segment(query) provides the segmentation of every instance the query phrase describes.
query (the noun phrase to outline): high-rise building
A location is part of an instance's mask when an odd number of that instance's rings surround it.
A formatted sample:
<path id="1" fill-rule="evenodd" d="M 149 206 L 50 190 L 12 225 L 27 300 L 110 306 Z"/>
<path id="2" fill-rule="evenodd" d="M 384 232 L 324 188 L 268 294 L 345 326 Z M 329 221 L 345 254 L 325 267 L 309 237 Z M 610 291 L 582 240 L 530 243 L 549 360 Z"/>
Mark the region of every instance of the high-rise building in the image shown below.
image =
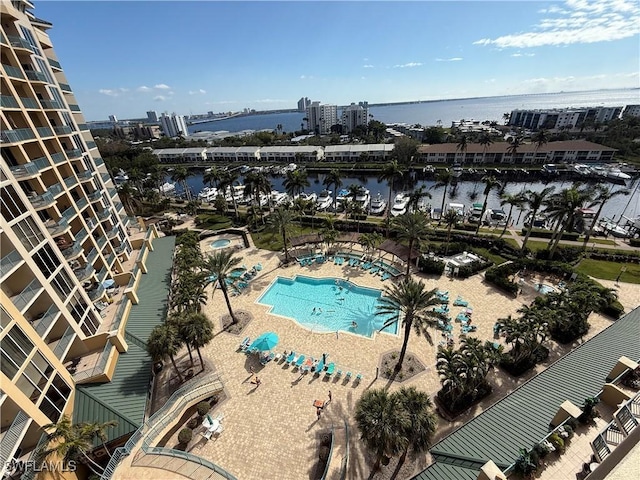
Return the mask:
<path id="1" fill-rule="evenodd" d="M 66 414 L 75 422 L 115 419 L 120 426 L 109 434 L 109 441 L 135 431 L 145 416 L 124 411 L 132 404 L 145 405 L 147 395 L 144 388 L 138 401 L 134 389 L 109 380 L 119 377 L 149 384 L 151 363 L 144 348 L 135 343 L 125 330 L 140 302 L 136 293 L 139 284 L 148 281 L 146 259 L 155 254 L 154 262 L 171 255 L 170 245 L 161 253 L 148 253 L 152 249 L 160 250 L 174 239 L 170 236 L 151 243 L 158 234 L 154 227 L 146 231 L 127 215 L 74 96 L 48 34 L 51 24 L 32 15 L 33 4 L 26 0 L 3 1 L 0 5 L 0 41 L 2 49 L 0 131 L 1 152 L 0 167 L 0 424 L 0 474 L 3 478 L 13 459 L 29 462 L 44 441 L 42 426 L 59 421 Z M 104 384 L 113 391 L 110 397 L 103 391 Z M 108 405 L 123 400 L 119 406 Z"/>
<path id="2" fill-rule="evenodd" d="M 147 119 L 149 122 L 156 123 L 158 122 L 158 118 L 157 113 L 156 111 L 148 111 L 146 112 L 147 116 Z"/>
<path id="3" fill-rule="evenodd" d="M 309 130 L 321 135 L 331 133 L 331 127 L 338 124 L 337 109 L 337 105 L 323 105 L 318 101 L 314 101 L 306 108 L 306 116 L 308 120 Z"/>
<path id="4" fill-rule="evenodd" d="M 531 130 L 546 129 L 552 130 L 580 128 L 595 123 L 603 123 L 620 117 L 622 110 L 622 106 L 612 107 L 601 107 L 594 107 L 572 108 L 542 110 L 538 109 L 530 110 L 525 110 L 517 109 L 512 111 L 509 117 L 509 125 L 526 128 Z"/>
<path id="5" fill-rule="evenodd" d="M 176 137 L 181 135 L 187 138 L 188 132 L 186 122 L 184 116 L 174 114 L 170 115 L 163 113 L 160 117 L 160 122 L 162 130 L 165 136 L 170 137 Z"/>
<path id="6" fill-rule="evenodd" d="M 298 110 L 300 112 L 305 112 L 307 108 L 310 104 L 311 103 L 308 97 L 301 97 L 297 104 Z"/>
<path id="7" fill-rule="evenodd" d="M 117 124 L 118 122 L 116 115 L 109 115 L 109 121 L 112 123 Z"/>
<path id="8" fill-rule="evenodd" d="M 369 121 L 369 117 L 368 102 L 359 102 L 357 105 L 354 103 L 342 109 L 342 121 L 343 133 L 347 134 L 353 131 L 358 126 L 366 126 Z"/>

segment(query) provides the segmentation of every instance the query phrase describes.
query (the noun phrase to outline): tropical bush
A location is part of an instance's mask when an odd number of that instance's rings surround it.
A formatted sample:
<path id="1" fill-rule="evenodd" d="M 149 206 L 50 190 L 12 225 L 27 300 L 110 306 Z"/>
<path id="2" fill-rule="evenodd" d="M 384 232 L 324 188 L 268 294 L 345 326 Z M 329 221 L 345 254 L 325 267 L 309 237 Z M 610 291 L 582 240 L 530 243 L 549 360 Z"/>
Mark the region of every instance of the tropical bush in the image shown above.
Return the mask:
<path id="1" fill-rule="evenodd" d="M 445 263 L 439 259 L 426 257 L 420 257 L 419 262 L 419 270 L 423 273 L 429 274 L 442 275 L 444 271 L 445 267 Z"/>
<path id="2" fill-rule="evenodd" d="M 210 406 L 209 402 L 205 401 L 200 401 L 196 406 L 196 408 L 197 412 L 200 417 L 204 417 L 209 411 L 211 407 Z"/>
<path id="3" fill-rule="evenodd" d="M 564 453 L 565 449 L 565 443 L 563 438 L 557 433 L 553 433 L 553 434 L 549 436 L 548 440 L 558 453 Z"/>
<path id="4" fill-rule="evenodd" d="M 549 333 L 549 323 L 552 319 L 548 311 L 538 308 L 535 303 L 530 307 L 524 307 L 517 311 L 522 315 L 518 318 L 509 317 L 498 320 L 498 331 L 504 333 L 506 342 L 511 345 L 511 349 L 501 357 L 500 366 L 512 375 L 519 376 L 547 358 L 550 351 L 543 345 Z"/>
<path id="5" fill-rule="evenodd" d="M 582 248 L 578 247 L 558 247 L 555 252 L 553 258 L 559 261 L 572 264 L 580 260 L 584 252 Z M 544 249 L 542 250 L 538 250 L 535 254 L 535 258 L 539 260 L 550 260 L 550 249 Z"/>
<path id="6" fill-rule="evenodd" d="M 530 450 L 523 448 L 519 449 L 519 454 L 514 464 L 514 473 L 526 479 L 532 478 L 534 473 L 538 470 L 538 464 L 532 456 Z"/>
<path id="7" fill-rule="evenodd" d="M 181 430 L 178 435 L 178 439 L 179 443 L 184 445 L 189 443 L 191 441 L 193 434 L 193 430 L 187 427 Z"/>

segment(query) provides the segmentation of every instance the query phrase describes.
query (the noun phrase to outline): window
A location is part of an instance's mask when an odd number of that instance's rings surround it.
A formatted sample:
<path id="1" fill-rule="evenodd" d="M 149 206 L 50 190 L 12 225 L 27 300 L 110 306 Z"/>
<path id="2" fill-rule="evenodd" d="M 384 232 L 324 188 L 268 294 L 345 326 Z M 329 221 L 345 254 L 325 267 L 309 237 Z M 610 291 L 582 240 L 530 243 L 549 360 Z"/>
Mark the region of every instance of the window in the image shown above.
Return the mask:
<path id="1" fill-rule="evenodd" d="M 61 270 L 55 277 L 51 283 L 51 284 L 61 300 L 66 301 L 71 292 L 73 288 L 73 284 L 69 276 L 65 270 Z"/>
<path id="2" fill-rule="evenodd" d="M 68 400 L 71 390 L 70 388 L 58 374 L 56 374 L 52 383 L 46 393 L 40 406 L 41 411 L 47 415 L 47 417 L 53 420 L 53 422 L 57 422 L 61 415 Z"/>
<path id="3" fill-rule="evenodd" d="M 33 257 L 34 261 L 45 277 L 48 279 L 53 273 L 61 264 L 59 259 L 48 244 L 45 244 Z"/>
<path id="4" fill-rule="evenodd" d="M 1 189 L 0 196 L 1 202 L 1 214 L 8 222 L 22 215 L 26 210 L 24 203 L 19 199 L 16 191 L 13 186 L 9 185 L 6 187 Z"/>
<path id="5" fill-rule="evenodd" d="M 12 379 L 24 363 L 26 359 L 34 347 L 33 343 L 29 340 L 22 330 L 15 324 L 8 333 L 0 342 L 0 347 L 1 359 L 0 366 L 1 370 L 8 378 Z"/>
<path id="6" fill-rule="evenodd" d="M 30 251 L 42 242 L 45 237 L 32 217 L 27 217 L 12 227 L 13 232 L 20 240 L 26 250 Z"/>

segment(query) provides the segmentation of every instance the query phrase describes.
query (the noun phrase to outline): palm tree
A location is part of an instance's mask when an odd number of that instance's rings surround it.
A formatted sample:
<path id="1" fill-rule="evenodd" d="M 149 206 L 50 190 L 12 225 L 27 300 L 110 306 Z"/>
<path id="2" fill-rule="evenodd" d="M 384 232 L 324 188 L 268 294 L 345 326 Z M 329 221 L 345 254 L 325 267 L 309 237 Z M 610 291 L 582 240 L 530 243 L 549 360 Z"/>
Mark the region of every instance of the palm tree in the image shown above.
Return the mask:
<path id="1" fill-rule="evenodd" d="M 479 141 L 479 145 L 483 146 L 483 162 L 485 161 L 486 153 L 486 152 L 488 148 L 493 142 L 492 138 L 491 137 L 488 133 L 484 133 L 486 134 L 483 134 Z"/>
<path id="2" fill-rule="evenodd" d="M 191 176 L 191 172 L 184 167 L 176 167 L 173 172 L 171 177 L 172 181 L 179 183 L 182 187 L 185 194 L 187 200 L 191 200 L 192 196 L 191 195 L 191 191 L 187 183 L 187 178 Z"/>
<path id="3" fill-rule="evenodd" d="M 239 175 L 237 171 L 225 171 L 223 176 L 219 181 L 219 187 L 224 194 L 228 191 L 232 199 L 234 209 L 235 217 L 238 218 L 238 209 L 236 200 L 234 192 L 234 188 L 239 182 Z"/>
<path id="4" fill-rule="evenodd" d="M 385 181 L 388 183 L 389 189 L 387 208 L 387 221 L 390 217 L 391 203 L 392 192 L 397 188 L 399 183 L 403 180 L 404 173 L 399 165 L 397 160 L 393 160 L 384 166 L 378 178 L 378 183 Z M 387 228 L 387 237 L 389 236 L 389 232 Z"/>
<path id="5" fill-rule="evenodd" d="M 203 176 L 203 182 L 211 187 L 219 188 L 220 182 L 223 176 L 224 172 L 217 168 L 218 167 L 213 166 L 206 171 Z"/>
<path id="6" fill-rule="evenodd" d="M 294 215 L 292 211 L 280 206 L 269 216 L 269 222 L 271 229 L 280 235 L 283 243 L 285 257 L 284 262 L 286 265 L 289 261 L 288 242 L 288 238 L 292 232 Z"/>
<path id="7" fill-rule="evenodd" d="M 452 173 L 448 169 L 444 169 L 438 174 L 436 183 L 431 187 L 434 189 L 438 189 L 443 187 L 444 189 L 441 207 L 441 217 L 439 221 L 439 225 L 443 217 L 444 207 L 447 195 L 447 189 L 451 184 L 454 177 Z"/>
<path id="8" fill-rule="evenodd" d="M 102 447 L 110 457 L 111 454 L 109 450 L 106 445 L 108 438 L 106 432 L 107 428 L 118 426 L 118 422 L 112 420 L 107 422 L 99 423 L 101 422 L 82 423 L 80 424 L 83 434 L 89 435 L 92 439 L 94 437 L 100 441 Z"/>
<path id="9" fill-rule="evenodd" d="M 512 217 L 512 211 L 515 206 L 521 207 L 526 201 L 521 193 L 514 194 L 504 193 L 501 195 L 501 199 L 500 206 L 509 205 L 509 210 L 506 222 L 500 236 L 501 238 L 505 233 L 508 227 Z"/>
<path id="10" fill-rule="evenodd" d="M 461 217 L 457 211 L 453 209 L 449 209 L 442 217 L 442 218 L 447 226 L 448 231 L 447 238 L 447 243 L 445 253 L 445 255 L 448 254 L 448 250 L 451 236 L 451 230 L 461 221 Z"/>
<path id="11" fill-rule="evenodd" d="M 241 258 L 233 256 L 233 252 L 229 250 L 223 250 L 213 253 L 205 262 L 204 269 L 210 276 L 215 278 L 223 294 L 233 324 L 237 323 L 237 319 L 233 311 L 229 300 L 227 279 L 231 271 L 242 261 Z"/>
<path id="12" fill-rule="evenodd" d="M 256 203 L 257 209 L 260 213 L 263 222 L 264 224 L 264 217 L 262 216 L 261 197 L 262 194 L 269 196 L 272 189 L 272 184 L 264 172 L 253 172 L 245 177 L 245 196 L 249 195 L 252 196 Z"/>
<path id="13" fill-rule="evenodd" d="M 497 188 L 501 188 L 501 184 L 495 177 L 491 176 L 484 176 L 481 181 L 485 184 L 484 192 L 485 197 L 480 217 L 475 233 L 477 235 L 479 231 L 486 209 L 488 201 L 488 197 L 492 189 Z"/>
<path id="14" fill-rule="evenodd" d="M 360 219 L 360 215 L 364 214 L 364 210 L 361 204 L 347 197 L 344 204 L 345 210 L 347 217 L 356 220 L 357 232 L 359 234 Z"/>
<path id="15" fill-rule="evenodd" d="M 417 189 L 411 192 L 409 196 L 409 200 L 407 203 L 407 209 L 410 211 L 417 211 L 421 200 L 424 197 L 431 199 L 432 195 L 426 191 L 426 186 L 422 185 Z"/>
<path id="16" fill-rule="evenodd" d="M 596 225 L 605 204 L 606 203 L 613 198 L 620 195 L 629 195 L 630 191 L 626 189 L 621 189 L 614 192 L 612 188 L 608 189 L 600 185 L 596 186 L 594 198 L 593 200 L 595 204 L 600 204 L 585 237 L 583 244 L 583 248 L 586 248 L 593 231 L 595 225 Z"/>
<path id="17" fill-rule="evenodd" d="M 404 433 L 411 428 L 411 421 L 407 412 L 402 408 L 401 401 L 399 396 L 384 389 L 366 390 L 356 404 L 355 415 L 356 422 L 361 434 L 361 439 L 369 450 L 375 454 L 376 460 L 372 471 L 378 470 L 383 459 L 397 455 L 406 450 L 409 442 Z"/>
<path id="18" fill-rule="evenodd" d="M 589 207 L 593 206 L 592 197 L 593 193 L 589 189 L 581 188 L 577 184 L 570 188 L 562 190 L 558 195 L 558 201 L 557 208 L 560 215 L 560 219 L 565 219 L 562 223 L 562 228 L 556 236 L 553 244 L 549 253 L 549 258 L 553 259 L 557 248 L 562 237 L 563 232 L 573 230 L 576 215 L 578 208 L 583 208 L 585 204 Z"/>
<path id="19" fill-rule="evenodd" d="M 131 216 L 135 216 L 134 199 L 134 190 L 128 182 L 124 182 L 117 188 L 118 194 L 120 198 L 122 203 L 126 210 L 128 215 Z"/>
<path id="20" fill-rule="evenodd" d="M 519 137 L 512 137 L 509 141 L 509 146 L 507 147 L 507 151 L 511 156 L 511 163 L 515 163 L 515 157 L 519 149 L 522 144 L 522 139 Z"/>
<path id="21" fill-rule="evenodd" d="M 531 234 L 535 220 L 539 210 L 544 204 L 549 195 L 555 190 L 554 186 L 545 188 L 539 192 L 528 190 L 525 194 L 525 203 L 530 210 L 530 214 L 531 222 L 524 239 L 521 249 L 524 254 L 526 245 Z"/>
<path id="22" fill-rule="evenodd" d="M 185 319 L 183 330 L 186 342 L 196 349 L 202 369 L 204 370 L 204 365 L 201 353 L 200 348 L 206 346 L 213 338 L 213 326 L 207 317 L 203 314 L 194 312 L 187 315 Z"/>
<path id="23" fill-rule="evenodd" d="M 186 328 L 186 313 L 177 311 L 170 314 L 166 321 L 169 325 L 173 326 L 181 340 L 186 346 L 190 360 L 191 366 L 195 365 L 194 364 L 192 353 L 191 344 L 187 339 L 188 335 Z"/>
<path id="24" fill-rule="evenodd" d="M 180 382 L 184 381 L 173 357 L 178 353 L 182 343 L 175 326 L 166 323 L 157 326 L 152 330 L 147 341 L 147 350 L 154 363 L 163 361 L 168 355 L 179 378 Z"/>
<path id="25" fill-rule="evenodd" d="M 402 282 L 386 287 L 377 307 L 376 315 L 383 315 L 387 318 L 381 330 L 401 321 L 404 329 L 404 340 L 395 370 L 399 371 L 402 367 L 412 327 L 417 334 L 425 336 L 429 343 L 434 343 L 427 329 L 436 325 L 438 319 L 445 319 L 443 315 L 433 311 L 432 307 L 439 305 L 440 301 L 436 294 L 437 288 L 427 291 L 422 281 L 417 282 L 410 277 L 406 277 Z"/>
<path id="26" fill-rule="evenodd" d="M 367 254 L 371 255 L 371 252 L 377 248 L 382 242 L 383 238 L 381 234 L 377 232 L 372 232 L 368 233 L 365 233 L 361 235 L 359 239 L 359 243 L 363 246 Z"/>
<path id="27" fill-rule="evenodd" d="M 456 149 L 462 153 L 462 162 L 460 163 L 464 164 L 465 156 L 468 146 L 467 138 L 466 135 L 462 135 L 459 139 Z"/>
<path id="28" fill-rule="evenodd" d="M 326 175 L 323 181 L 323 185 L 328 189 L 332 186 L 334 187 L 334 206 L 337 202 L 337 192 L 339 188 L 344 184 L 341 177 L 341 172 L 337 169 L 331 169 Z M 334 211 L 334 215 L 337 215 L 337 207 Z"/>
<path id="29" fill-rule="evenodd" d="M 432 410 L 432 403 L 429 396 L 426 392 L 419 391 L 413 387 L 402 387 L 396 394 L 400 400 L 401 408 L 408 413 L 409 419 L 409 425 L 404 434 L 408 441 L 401 461 L 406 457 L 409 447 L 416 453 L 423 453 L 430 447 L 433 436 L 436 430 L 437 423 L 437 419 Z"/>
<path id="30" fill-rule="evenodd" d="M 548 142 L 548 137 L 546 131 L 543 129 L 541 129 L 533 135 L 532 140 L 535 144 L 536 146 L 535 150 L 537 153 L 537 150 Z"/>
<path id="31" fill-rule="evenodd" d="M 408 254 L 406 275 L 409 276 L 410 274 L 411 263 L 414 246 L 419 247 L 426 240 L 428 232 L 428 225 L 426 217 L 423 212 L 415 212 L 411 213 L 406 213 L 392 219 L 391 224 L 392 230 L 397 233 L 399 240 L 408 241 Z"/>
<path id="32" fill-rule="evenodd" d="M 297 170 L 287 171 L 283 185 L 285 187 L 285 191 L 290 195 L 290 197 L 294 198 L 302 193 L 306 187 L 309 187 L 310 185 L 306 171 L 303 169 L 295 169 Z"/>

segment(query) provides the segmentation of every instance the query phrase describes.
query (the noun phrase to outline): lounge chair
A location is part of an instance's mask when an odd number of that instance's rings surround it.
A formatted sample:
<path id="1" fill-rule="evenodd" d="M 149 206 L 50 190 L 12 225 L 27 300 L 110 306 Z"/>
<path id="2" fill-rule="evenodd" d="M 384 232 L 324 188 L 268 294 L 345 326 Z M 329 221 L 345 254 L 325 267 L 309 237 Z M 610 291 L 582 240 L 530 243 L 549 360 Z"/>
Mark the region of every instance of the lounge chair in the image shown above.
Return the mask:
<path id="1" fill-rule="evenodd" d="M 351 379 L 352 373 L 349 371 L 347 371 L 345 375 L 345 379 L 349 380 Z"/>
<path id="2" fill-rule="evenodd" d="M 310 358 L 307 358 L 301 368 L 302 368 L 302 370 L 306 372 L 310 371 L 311 367 L 315 364 L 315 361 L 313 357 L 308 357 Z"/>
<path id="3" fill-rule="evenodd" d="M 239 349 L 244 350 L 245 350 L 250 343 L 250 337 L 246 336 L 242 341 L 239 346 Z"/>
<path id="4" fill-rule="evenodd" d="M 381 281 L 385 281 L 390 278 L 391 275 L 387 272 L 384 272 L 381 278 Z"/>
<path id="5" fill-rule="evenodd" d="M 261 271 L 263 267 L 262 267 L 261 263 L 258 263 L 258 264 L 254 266 L 255 270 L 257 271 Z"/>
<path id="6" fill-rule="evenodd" d="M 338 369 L 336 373 L 336 378 L 340 378 L 341 377 L 343 372 L 341 371 L 343 370 Z"/>
<path id="7" fill-rule="evenodd" d="M 469 319 L 465 313 L 460 313 L 456 316 L 455 321 L 458 322 L 465 324 L 467 323 Z"/>
<path id="8" fill-rule="evenodd" d="M 295 351 L 293 351 L 286 357 L 285 361 L 288 365 L 289 364 L 293 363 L 296 359 L 296 355 Z"/>
<path id="9" fill-rule="evenodd" d="M 322 358 L 321 358 L 315 368 L 315 374 L 318 375 L 324 370 L 325 364 Z"/>
<path id="10" fill-rule="evenodd" d="M 305 360 L 305 355 L 300 355 L 295 363 L 295 367 L 300 368 Z"/>
<path id="11" fill-rule="evenodd" d="M 224 427 L 221 423 L 220 426 L 213 432 L 217 435 L 219 435 L 224 431 Z"/>
<path id="12" fill-rule="evenodd" d="M 334 373 L 335 367 L 335 363 L 332 362 L 328 364 L 325 374 L 328 378 L 329 377 Z M 336 376 L 339 376 L 337 373 Z M 340 373 L 341 375 L 341 372 Z"/>
<path id="13" fill-rule="evenodd" d="M 379 267 L 376 266 L 372 266 L 370 270 L 370 273 L 375 275 L 379 270 Z"/>
<path id="14" fill-rule="evenodd" d="M 213 433 L 213 431 L 207 430 L 206 430 L 202 435 L 205 439 L 210 440 Z"/>
<path id="15" fill-rule="evenodd" d="M 363 378 L 362 374 L 360 373 L 358 373 L 355 378 L 354 382 L 359 383 Z"/>
<path id="16" fill-rule="evenodd" d="M 267 363 L 271 361 L 275 358 L 275 355 L 272 351 L 268 356 L 264 357 L 260 362 L 262 365 L 266 365 Z"/>
<path id="17" fill-rule="evenodd" d="M 454 302 L 453 305 L 456 306 L 467 307 L 468 305 L 468 301 L 463 300 L 461 296 L 458 296 Z"/>
<path id="18" fill-rule="evenodd" d="M 220 412 L 216 417 L 215 419 L 220 422 L 224 419 L 224 413 L 222 412 Z"/>

